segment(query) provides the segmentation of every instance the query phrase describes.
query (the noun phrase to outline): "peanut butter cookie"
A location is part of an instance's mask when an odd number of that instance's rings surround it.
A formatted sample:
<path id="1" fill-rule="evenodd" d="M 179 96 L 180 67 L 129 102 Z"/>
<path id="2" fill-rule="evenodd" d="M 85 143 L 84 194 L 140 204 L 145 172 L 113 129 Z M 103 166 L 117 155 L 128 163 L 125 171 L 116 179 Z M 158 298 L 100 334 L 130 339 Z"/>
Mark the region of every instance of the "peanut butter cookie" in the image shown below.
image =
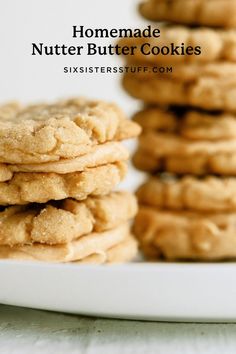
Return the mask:
<path id="1" fill-rule="evenodd" d="M 141 15 L 150 20 L 157 21 L 167 21 L 184 24 L 193 25 L 205 25 L 211 27 L 236 27 L 236 4 L 234 0 L 146 0 L 141 3 L 139 8 Z"/>

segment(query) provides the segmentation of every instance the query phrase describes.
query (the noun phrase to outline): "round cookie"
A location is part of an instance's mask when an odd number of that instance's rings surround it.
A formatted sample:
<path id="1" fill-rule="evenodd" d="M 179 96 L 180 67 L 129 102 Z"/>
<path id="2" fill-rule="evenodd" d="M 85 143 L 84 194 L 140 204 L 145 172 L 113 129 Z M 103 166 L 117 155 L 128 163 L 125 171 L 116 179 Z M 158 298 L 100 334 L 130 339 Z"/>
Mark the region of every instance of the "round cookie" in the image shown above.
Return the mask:
<path id="1" fill-rule="evenodd" d="M 187 64 L 189 65 L 179 64 L 173 65 L 173 72 L 165 73 L 157 73 L 153 72 L 154 68 L 146 65 L 147 71 L 142 70 L 138 71 L 138 67 L 136 66 L 136 72 L 130 72 L 125 74 L 123 78 L 123 85 L 126 91 L 132 96 L 149 104 L 171 105 L 184 106 L 190 106 L 210 110 L 217 110 L 236 111 L 236 63 L 225 63 L 201 64 Z"/>
<path id="2" fill-rule="evenodd" d="M 171 176 L 152 177 L 146 182 L 140 186 L 136 193 L 140 204 L 155 207 L 162 209 L 167 209 L 180 211 L 183 210 L 190 210 L 204 212 L 217 212 L 236 211 L 236 178 L 221 178 L 212 176 L 208 176 L 201 179 L 195 177 L 187 176 L 178 179 Z"/>
<path id="3" fill-rule="evenodd" d="M 28 206 L 13 206 L 5 208 L 0 214 L 0 221 L 1 225 L 0 234 L 0 245 L 6 245 L 13 246 L 21 244 L 31 244 L 36 242 L 50 244 L 59 244 L 69 242 L 84 235 L 94 232 L 100 232 L 115 228 L 124 222 L 132 218 L 137 213 L 137 205 L 135 197 L 131 194 L 127 192 L 114 192 L 108 195 L 96 197 L 89 197 L 82 201 L 77 201 L 72 199 L 68 199 L 55 203 L 27 205 Z M 120 204 L 124 207 L 119 208 Z"/>
<path id="4" fill-rule="evenodd" d="M 216 156 L 212 156 L 204 154 L 196 154 L 191 156 L 181 155 L 177 155 L 162 157 L 155 156 L 148 153 L 144 150 L 139 150 L 133 155 L 133 162 L 136 168 L 141 170 L 152 173 L 159 172 L 167 172 L 174 173 L 178 175 L 188 174 L 192 174 L 200 176 L 204 176 L 211 173 L 213 174 L 224 175 L 228 176 L 229 175 L 236 176 L 236 154 L 217 154 Z"/>
<path id="5" fill-rule="evenodd" d="M 58 245 L 50 245 L 37 243 L 30 245 L 21 245 L 12 247 L 8 246 L 0 246 L 0 258 L 5 259 L 30 260 L 33 261 L 43 261 L 56 263 L 60 262 L 64 263 L 78 261 L 95 254 L 101 254 L 105 252 L 116 245 L 118 245 L 130 235 L 129 226 L 127 222 L 115 228 L 101 233 L 91 233 L 74 240 L 70 242 Z"/>
<path id="6" fill-rule="evenodd" d="M 0 182 L 8 181 L 12 178 L 15 172 L 31 172 L 66 174 L 76 172 L 82 172 L 88 169 L 117 162 L 127 161 L 129 157 L 129 153 L 126 147 L 122 144 L 118 142 L 109 142 L 107 143 L 101 144 L 93 147 L 90 153 L 71 159 L 61 159 L 60 161 L 52 162 L 48 162 L 40 164 L 0 164 Z"/>
<path id="7" fill-rule="evenodd" d="M 22 107 L 16 103 L 0 106 L 0 162 L 4 163 L 21 164 L 33 164 L 56 161 L 63 159 L 73 158 L 90 152 L 93 146 L 110 141 L 117 141 L 133 137 L 139 134 L 140 128 L 135 124 L 126 119 L 121 111 L 116 105 L 97 101 L 91 101 L 83 99 L 71 99 L 73 100 L 61 101 L 54 104 L 46 104 Z"/>
<path id="8" fill-rule="evenodd" d="M 159 258 L 173 261 L 178 260 L 211 261 L 227 260 L 236 258 L 236 237 L 235 239 L 236 228 L 235 221 L 236 217 L 236 213 L 223 213 L 203 214 L 183 211 L 178 213 L 169 211 L 160 210 L 148 207 L 141 206 L 136 218 L 134 226 L 134 232 L 140 243 L 141 249 L 152 259 Z M 153 252 L 149 251 L 153 249 Z"/>
<path id="9" fill-rule="evenodd" d="M 146 0 L 141 3 L 139 8 L 140 14 L 149 20 L 158 21 L 167 21 L 184 24 L 193 25 L 202 25 L 212 27 L 236 27 L 236 4 L 234 0 Z"/>
<path id="10" fill-rule="evenodd" d="M 187 139 L 198 140 L 219 140 L 236 138 L 236 115 L 228 112 L 215 112 L 215 113 L 182 108 L 178 107 L 160 108 L 162 107 L 148 107 L 138 112 L 134 115 L 133 120 L 141 126 L 144 133 L 151 131 L 159 132 L 172 133 L 178 134 L 180 136 Z"/>
<path id="11" fill-rule="evenodd" d="M 79 200 L 83 200 L 90 196 L 104 195 L 110 193 L 117 184 L 123 179 L 126 174 L 127 166 L 125 162 L 117 162 L 119 163 L 110 164 L 88 169 L 82 172 L 77 172 L 65 174 L 47 173 L 14 173 L 11 179 L 5 182 L 0 182 L 0 205 L 9 205 L 33 203 L 45 203 L 50 200 L 60 200 L 68 198 L 73 198 Z"/>
<path id="12" fill-rule="evenodd" d="M 210 62 L 208 63 L 224 61 L 235 62 L 236 60 L 236 30 L 222 30 L 206 28 L 193 28 L 181 26 L 169 25 L 170 26 L 159 25 L 160 34 L 161 34 L 159 38 L 134 38 L 130 37 L 121 39 L 118 44 L 121 46 L 135 46 L 136 49 L 132 55 L 126 55 L 125 58 L 129 63 L 138 62 L 149 64 L 161 64 L 191 62 L 203 63 Z M 177 52 L 172 51 L 173 43 L 175 48 L 177 48 Z M 188 51 L 190 55 L 186 55 Z"/>
<path id="13" fill-rule="evenodd" d="M 236 139 L 219 140 L 215 141 L 186 139 L 176 134 L 160 133 L 150 131 L 141 135 L 139 142 L 139 147 L 133 158 L 134 165 L 141 170 L 152 172 L 164 171 L 179 174 L 191 174 L 204 175 L 209 174 L 236 175 L 236 156 L 235 152 L 236 146 Z"/>

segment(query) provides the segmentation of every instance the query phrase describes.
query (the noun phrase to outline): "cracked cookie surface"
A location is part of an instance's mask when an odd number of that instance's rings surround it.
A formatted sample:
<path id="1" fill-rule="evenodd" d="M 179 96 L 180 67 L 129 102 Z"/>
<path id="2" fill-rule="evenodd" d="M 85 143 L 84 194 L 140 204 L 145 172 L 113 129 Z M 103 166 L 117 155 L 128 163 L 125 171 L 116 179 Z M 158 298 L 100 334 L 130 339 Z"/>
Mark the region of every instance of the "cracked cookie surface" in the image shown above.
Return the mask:
<path id="1" fill-rule="evenodd" d="M 94 232 L 100 232 L 115 228 L 124 222 L 132 218 L 137 213 L 137 203 L 135 198 L 131 193 L 125 192 L 114 192 L 105 196 L 89 197 L 82 201 L 77 201 L 73 199 L 67 199 L 56 203 L 52 202 L 47 204 L 32 204 L 24 206 L 13 206 L 5 208 L 0 214 L 0 221 L 1 225 L 0 232 L 0 244 L 11 246 L 21 244 L 31 244 L 36 242 L 50 244 L 57 244 L 69 242 L 84 235 Z"/>
<path id="2" fill-rule="evenodd" d="M 109 193 L 119 184 L 126 174 L 127 166 L 125 162 L 118 162 L 120 163 L 109 164 L 89 169 L 82 172 L 77 172 L 65 174 L 47 173 L 22 173 L 24 172 L 14 173 L 12 178 L 5 182 L 0 182 L 0 205 L 16 205 L 32 203 L 45 203 L 50 200 L 60 200 L 68 198 L 73 198 L 79 200 L 83 200 L 90 196 L 104 195 Z"/>
<path id="3" fill-rule="evenodd" d="M 0 107 L 0 162 L 4 163 L 21 164 L 42 163 L 50 161 L 58 161 L 61 159 L 73 158 L 90 152 L 94 145 L 101 144 L 110 141 L 117 141 L 137 136 L 140 131 L 138 125 L 126 119 L 123 113 L 116 105 L 98 101 L 91 101 L 84 99 L 72 99 L 64 101 L 60 101 L 54 104 L 42 104 L 23 107 L 16 103 L 7 104 Z"/>

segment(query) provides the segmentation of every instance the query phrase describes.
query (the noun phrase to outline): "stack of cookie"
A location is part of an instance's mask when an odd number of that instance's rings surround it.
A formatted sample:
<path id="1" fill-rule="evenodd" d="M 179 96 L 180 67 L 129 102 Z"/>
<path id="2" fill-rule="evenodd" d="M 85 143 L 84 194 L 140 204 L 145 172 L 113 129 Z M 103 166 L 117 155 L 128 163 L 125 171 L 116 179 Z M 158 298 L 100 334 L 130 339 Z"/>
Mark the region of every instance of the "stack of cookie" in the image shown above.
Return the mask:
<path id="1" fill-rule="evenodd" d="M 101 263 L 124 262 L 130 260 L 136 255 L 136 242 L 130 232 L 129 221 L 136 213 L 137 207 L 135 197 L 127 192 L 118 192 L 112 191 L 126 174 L 128 153 L 120 141 L 139 135 L 140 129 L 137 124 L 126 119 L 118 107 L 112 104 L 82 99 L 73 99 L 50 104 L 45 104 L 22 107 L 16 103 L 0 106 L 0 230 L 0 258 L 5 258 L 54 262 Z"/>
<path id="2" fill-rule="evenodd" d="M 149 68 L 135 73 L 126 73 L 123 82 L 125 90 L 132 96 L 142 100 L 145 104 L 144 108 L 133 117 L 143 128 L 143 133 L 140 138 L 138 149 L 134 157 L 134 164 L 140 170 L 149 172 L 151 176 L 139 189 L 137 193 L 140 205 L 140 210 L 136 218 L 134 229 L 142 249 L 149 259 L 162 258 L 172 260 L 218 260 L 236 258 L 236 40 L 236 0 L 148 0 L 140 6 L 141 14 L 148 19 L 159 21 L 171 21 L 176 24 L 157 24 L 162 36 L 158 39 L 125 39 L 127 45 L 140 46 L 147 42 L 151 47 L 156 46 L 170 48 L 173 43 L 177 46 L 201 47 L 201 55 L 140 55 L 140 50 L 133 56 L 128 57 L 128 63 Z M 154 71 L 153 67 L 164 66 L 171 64 L 172 72 Z"/>

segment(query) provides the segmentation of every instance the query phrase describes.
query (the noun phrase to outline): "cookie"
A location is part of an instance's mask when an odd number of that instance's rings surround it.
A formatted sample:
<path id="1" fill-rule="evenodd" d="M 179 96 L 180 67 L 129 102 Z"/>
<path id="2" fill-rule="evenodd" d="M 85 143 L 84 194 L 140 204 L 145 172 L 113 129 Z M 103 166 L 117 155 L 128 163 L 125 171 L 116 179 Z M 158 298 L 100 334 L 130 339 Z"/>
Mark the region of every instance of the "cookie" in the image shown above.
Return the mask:
<path id="1" fill-rule="evenodd" d="M 192 155 L 188 156 L 184 155 L 176 155 L 163 157 L 159 157 L 151 154 L 144 150 L 139 149 L 133 156 L 133 162 L 135 167 L 140 170 L 152 173 L 159 172 L 167 172 L 174 173 L 179 175 L 186 174 L 192 174 L 202 176 L 209 174 L 228 175 L 236 176 L 236 154 L 223 154 L 218 153 L 217 155 L 197 154 Z"/>
<path id="2" fill-rule="evenodd" d="M 64 174 L 76 172 L 82 172 L 90 168 L 96 167 L 116 162 L 127 161 L 129 157 L 129 153 L 126 147 L 124 147 L 121 143 L 117 142 L 109 142 L 104 144 L 98 145 L 93 147 L 90 153 L 77 157 L 73 159 L 63 159 L 59 161 L 54 162 L 50 162 L 39 164 L 0 164 L 0 182 L 8 181 L 12 178 L 15 172 L 34 172 L 51 173 Z"/>
<path id="3" fill-rule="evenodd" d="M 141 206 L 135 221 L 134 228 L 134 233 L 140 241 L 141 248 L 146 252 L 148 256 L 152 258 L 166 259 L 171 261 L 178 260 L 213 261 L 232 259 L 236 259 L 236 237 L 235 239 L 236 228 L 235 223 L 236 213 L 223 213 L 203 214 L 183 211 L 178 213 L 177 212 L 165 211 L 147 207 Z M 153 248 L 152 254 L 149 250 Z"/>
<path id="4" fill-rule="evenodd" d="M 165 170 L 169 172 L 168 169 L 168 160 L 167 158 L 163 158 L 156 156 L 152 155 L 144 150 L 141 150 L 139 147 L 138 149 L 134 154 L 132 160 L 134 166 L 139 170 L 146 172 L 152 173 L 165 171 Z"/>
<path id="5" fill-rule="evenodd" d="M 50 200 L 60 200 L 68 198 L 73 198 L 79 200 L 83 200 L 90 196 L 95 196 L 104 195 L 110 193 L 113 189 L 123 179 L 126 174 L 127 166 L 125 162 L 114 163 L 85 170 L 84 172 L 78 172 L 66 174 L 46 173 L 15 173 L 11 179 L 5 182 L 0 182 L 0 205 L 9 205 L 33 203 L 45 203 Z"/>
<path id="6" fill-rule="evenodd" d="M 188 156 L 196 154 L 203 154 L 214 155 L 218 153 L 234 153 L 236 146 L 236 139 L 226 139 L 218 140 L 214 141 L 205 139 L 206 140 L 197 140 L 187 139 L 175 134 L 162 133 L 158 133 L 150 131 L 140 137 L 139 142 L 140 147 L 146 151 L 158 156 L 166 156 L 182 154 Z"/>
<path id="7" fill-rule="evenodd" d="M 71 199 L 67 199 L 56 203 L 52 202 L 47 204 L 30 204 L 26 206 L 13 206 L 5 208 L 0 214 L 0 221 L 1 225 L 0 234 L 0 245 L 8 245 L 12 246 L 21 244 L 31 244 L 36 242 L 50 244 L 57 244 L 66 243 L 92 232 L 100 232 L 115 228 L 126 221 L 132 218 L 137 212 L 137 205 L 135 197 L 131 194 L 127 192 L 114 192 L 108 195 L 96 197 L 89 197 L 83 201 L 78 201 Z"/>
<path id="8" fill-rule="evenodd" d="M 77 261 L 73 261 L 72 264 L 77 264 L 81 265 L 82 264 L 99 265 L 105 264 L 107 260 L 107 255 L 108 251 L 106 252 L 105 251 L 101 252 L 95 253 L 82 259 Z"/>
<path id="9" fill-rule="evenodd" d="M 236 156 L 235 152 L 236 144 L 236 139 L 215 141 L 199 140 L 195 140 L 186 139 L 174 134 L 162 133 L 156 133 L 150 131 L 141 136 L 138 150 L 134 156 L 133 161 L 135 166 L 141 170 L 153 172 L 163 171 L 181 174 L 187 173 L 200 175 L 209 174 L 236 175 Z"/>
<path id="10" fill-rule="evenodd" d="M 141 3 L 139 9 L 142 16 L 149 20 L 156 21 L 168 21 L 176 23 L 192 25 L 202 25 L 212 27 L 236 27 L 236 4 L 234 0 L 146 0 Z"/>
<path id="11" fill-rule="evenodd" d="M 132 260 L 136 257 L 138 248 L 137 243 L 137 242 L 134 237 L 130 235 L 130 236 L 126 237 L 126 239 L 119 244 L 107 250 L 106 252 L 98 254 L 94 254 L 76 262 L 76 263 L 81 264 L 112 264 L 123 263 L 128 262 Z"/>
<path id="12" fill-rule="evenodd" d="M 107 263 L 112 263 L 110 264 L 119 263 L 123 263 L 135 259 L 136 255 L 137 257 L 138 245 L 136 239 L 131 235 L 125 239 L 126 240 L 122 242 L 116 246 L 113 247 L 108 250 L 107 255 Z"/>
<path id="13" fill-rule="evenodd" d="M 153 72 L 154 68 L 144 65 L 148 71 L 140 70 L 138 73 L 138 66 L 136 72 L 130 72 L 125 74 L 123 80 L 123 85 L 125 89 L 131 96 L 150 104 L 187 106 L 191 106 L 208 110 L 217 110 L 236 111 L 236 63 L 224 63 L 214 64 L 178 64 L 174 65 L 172 72 L 166 73 L 158 73 Z"/>
<path id="14" fill-rule="evenodd" d="M 142 128 L 144 133 L 150 131 L 170 133 L 174 133 L 185 138 L 195 140 L 216 140 L 236 138 L 236 115 L 232 113 L 222 112 L 214 112 L 216 113 L 181 108 L 177 107 L 162 108 L 153 106 L 154 107 L 148 107 L 138 112 L 134 115 L 133 120 L 139 124 Z"/>
<path id="15" fill-rule="evenodd" d="M 190 62 L 197 62 L 201 63 L 212 62 L 229 61 L 236 62 L 236 30 L 221 30 L 206 28 L 193 28 L 181 26 L 167 26 L 159 25 L 158 28 L 161 34 L 159 38 L 134 38 L 130 37 L 121 39 L 118 43 L 121 47 L 127 46 L 129 47 L 133 46 L 137 48 L 133 53 L 133 55 L 126 55 L 125 58 L 129 63 L 136 62 L 151 64 L 160 64 Z M 176 52 L 171 49 L 176 48 Z"/>
<path id="16" fill-rule="evenodd" d="M 4 163 L 19 164 L 31 164 L 58 161 L 61 159 L 71 159 L 90 152 L 95 145 L 102 144 L 109 141 L 117 141 L 137 136 L 140 131 L 138 125 L 125 119 L 124 115 L 116 105 L 97 101 L 91 101 L 83 99 L 70 99 L 72 100 L 61 101 L 51 104 L 45 104 L 22 107 L 18 104 L 4 105 L 0 107 L 0 162 Z"/>
<path id="17" fill-rule="evenodd" d="M 74 262 L 95 254 L 100 254 L 119 244 L 127 238 L 130 235 L 129 226 L 126 222 L 125 224 L 111 230 L 99 233 L 91 233 L 67 243 L 58 245 L 50 245 L 37 243 L 30 245 L 21 245 L 12 247 L 8 246 L 0 246 L 0 258 L 5 259 L 30 260 L 34 261 L 59 262 Z"/>
<path id="18" fill-rule="evenodd" d="M 217 212 L 236 211 L 236 178 L 221 178 L 213 176 L 208 176 L 201 179 L 195 177 L 187 176 L 178 179 L 171 176 L 166 176 L 164 177 L 151 177 L 148 181 L 141 185 L 137 191 L 137 196 L 140 204 L 155 207 L 162 209 L 183 210 L 189 210 L 213 212 Z"/>

